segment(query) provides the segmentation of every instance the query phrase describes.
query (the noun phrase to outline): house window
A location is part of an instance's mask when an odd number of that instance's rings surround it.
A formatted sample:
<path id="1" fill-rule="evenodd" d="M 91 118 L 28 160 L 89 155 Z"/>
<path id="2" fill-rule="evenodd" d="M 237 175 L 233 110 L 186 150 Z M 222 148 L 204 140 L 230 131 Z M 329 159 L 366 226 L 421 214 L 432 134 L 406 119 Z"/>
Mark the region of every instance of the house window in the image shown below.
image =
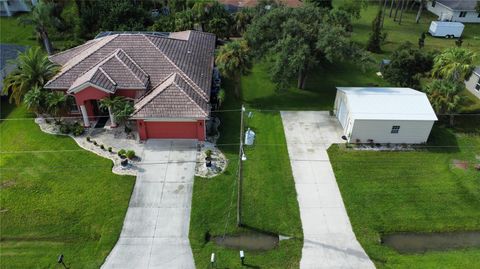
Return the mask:
<path id="1" fill-rule="evenodd" d="M 459 17 L 463 18 L 464 17 L 466 16 L 467 12 L 466 11 L 462 11 L 461 13 L 460 11 Z"/>
<path id="2" fill-rule="evenodd" d="M 391 133 L 394 134 L 398 134 L 399 132 L 400 126 L 392 126 Z"/>
<path id="3" fill-rule="evenodd" d="M 437 1 L 433 0 L 431 4 L 432 7 L 435 7 L 436 6 L 436 2 Z"/>
<path id="4" fill-rule="evenodd" d="M 76 103 L 76 101 L 74 97 L 75 96 L 69 95 L 67 98 L 67 102 L 70 108 L 70 112 L 73 113 L 78 113 L 79 111 L 78 107 Z"/>

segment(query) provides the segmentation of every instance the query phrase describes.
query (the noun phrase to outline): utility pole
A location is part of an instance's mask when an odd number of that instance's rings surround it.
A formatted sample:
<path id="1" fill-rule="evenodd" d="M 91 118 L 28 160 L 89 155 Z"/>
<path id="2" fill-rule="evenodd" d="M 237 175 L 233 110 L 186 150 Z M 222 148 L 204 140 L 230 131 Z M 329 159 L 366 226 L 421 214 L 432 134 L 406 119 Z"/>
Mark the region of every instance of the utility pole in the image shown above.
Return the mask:
<path id="1" fill-rule="evenodd" d="M 244 115 L 245 109 L 243 105 L 242 106 L 241 110 L 240 127 L 240 137 L 238 163 L 238 180 L 237 185 L 238 183 L 237 190 L 237 225 L 239 228 L 242 224 L 241 219 L 241 213 L 242 207 L 241 209 L 242 197 L 242 193 L 243 171 L 243 166 L 242 159 L 244 154 L 243 149 L 243 136 L 244 126 Z"/>

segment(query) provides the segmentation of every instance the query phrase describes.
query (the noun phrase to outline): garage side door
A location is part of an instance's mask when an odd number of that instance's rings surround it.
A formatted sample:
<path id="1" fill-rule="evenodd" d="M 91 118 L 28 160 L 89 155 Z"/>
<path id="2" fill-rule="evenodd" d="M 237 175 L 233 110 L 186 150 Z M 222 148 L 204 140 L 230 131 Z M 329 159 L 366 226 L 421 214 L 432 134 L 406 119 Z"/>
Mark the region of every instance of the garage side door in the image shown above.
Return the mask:
<path id="1" fill-rule="evenodd" d="M 197 139 L 197 122 L 145 122 L 146 128 L 147 138 L 170 139 Z"/>
<path id="2" fill-rule="evenodd" d="M 345 102 L 342 100 L 340 103 L 340 105 L 338 111 L 338 116 L 337 116 L 343 128 L 345 128 L 346 123 L 347 119 L 347 111 Z"/>

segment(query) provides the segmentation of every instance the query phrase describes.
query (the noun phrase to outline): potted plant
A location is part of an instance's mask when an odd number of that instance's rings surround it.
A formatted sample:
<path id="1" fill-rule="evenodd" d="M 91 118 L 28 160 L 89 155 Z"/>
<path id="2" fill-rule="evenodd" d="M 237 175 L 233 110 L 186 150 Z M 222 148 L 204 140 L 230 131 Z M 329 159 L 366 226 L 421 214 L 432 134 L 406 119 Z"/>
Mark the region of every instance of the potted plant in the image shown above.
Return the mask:
<path id="1" fill-rule="evenodd" d="M 127 158 L 131 160 L 136 157 L 135 152 L 132 150 L 128 150 L 125 155 Z"/>
<path id="2" fill-rule="evenodd" d="M 108 150 L 111 154 L 112 152 L 112 147 L 108 147 Z"/>
<path id="3" fill-rule="evenodd" d="M 205 151 L 206 158 L 205 159 L 206 163 L 206 167 L 211 167 L 212 165 L 212 157 L 211 159 L 212 151 L 209 149 Z"/>
<path id="4" fill-rule="evenodd" d="M 91 142 L 91 140 L 90 136 L 87 136 L 86 139 L 87 142 Z"/>
<path id="5" fill-rule="evenodd" d="M 93 141 L 93 144 L 96 146 L 99 144 L 95 141 Z"/>
<path id="6" fill-rule="evenodd" d="M 121 162 L 121 166 L 126 167 L 128 164 L 128 159 L 123 159 Z"/>
<path id="7" fill-rule="evenodd" d="M 105 150 L 105 146 L 103 145 L 104 144 L 100 145 L 100 148 L 103 150 Z"/>
<path id="8" fill-rule="evenodd" d="M 119 153 L 117 153 L 120 158 L 125 159 L 125 157 L 126 151 L 123 149 L 122 149 L 117 152 Z"/>

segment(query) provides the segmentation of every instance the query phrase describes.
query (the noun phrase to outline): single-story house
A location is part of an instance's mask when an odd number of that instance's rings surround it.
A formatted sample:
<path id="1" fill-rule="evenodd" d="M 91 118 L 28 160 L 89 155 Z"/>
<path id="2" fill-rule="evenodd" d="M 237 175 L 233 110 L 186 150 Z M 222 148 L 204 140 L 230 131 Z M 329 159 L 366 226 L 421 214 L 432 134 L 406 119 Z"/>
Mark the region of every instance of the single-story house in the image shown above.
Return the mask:
<path id="1" fill-rule="evenodd" d="M 469 80 L 465 81 L 465 85 L 468 90 L 478 98 L 480 99 L 480 66 L 479 66 L 475 68 L 471 76 L 470 76 Z"/>
<path id="2" fill-rule="evenodd" d="M 0 16 L 13 16 L 15 13 L 20 12 L 27 12 L 31 11 L 31 6 L 33 6 L 37 4 L 37 0 L 32 0 L 28 1 L 22 0 L 0 0 Z"/>
<path id="3" fill-rule="evenodd" d="M 62 91 L 71 96 L 75 101 L 70 114 L 82 116 L 85 127 L 90 127 L 92 120 L 109 114 L 99 108 L 99 100 L 112 96 L 123 96 L 134 102 L 135 110 L 130 118 L 136 122 L 140 139 L 165 138 L 205 139 L 205 123 L 210 113 L 210 96 L 214 63 L 215 35 L 208 33 L 193 31 L 184 31 L 157 35 L 153 33 L 113 32 L 103 35 L 84 44 L 51 56 L 50 60 L 62 66 L 61 71 L 43 86 L 48 89 Z M 110 116 L 111 125 L 115 125 L 114 119 Z"/>
<path id="4" fill-rule="evenodd" d="M 0 92 L 2 92 L 0 95 L 3 95 L 7 93 L 2 93 L 3 87 L 3 81 L 6 76 L 16 68 L 16 63 L 15 65 L 14 60 L 18 57 L 19 53 L 26 51 L 26 47 L 24 46 L 9 44 L 0 44 Z"/>
<path id="5" fill-rule="evenodd" d="M 432 0 L 427 3 L 427 10 L 437 15 L 440 21 L 450 21 L 470 23 L 480 23 L 480 15 L 475 8 L 477 4 L 478 0 Z"/>
<path id="6" fill-rule="evenodd" d="M 434 122 L 438 120 L 426 94 L 409 88 L 354 87 L 337 87 L 337 92 L 334 107 L 334 113 L 338 119 L 343 129 L 348 142 L 353 143 L 396 143 L 419 144 L 427 141 Z"/>

